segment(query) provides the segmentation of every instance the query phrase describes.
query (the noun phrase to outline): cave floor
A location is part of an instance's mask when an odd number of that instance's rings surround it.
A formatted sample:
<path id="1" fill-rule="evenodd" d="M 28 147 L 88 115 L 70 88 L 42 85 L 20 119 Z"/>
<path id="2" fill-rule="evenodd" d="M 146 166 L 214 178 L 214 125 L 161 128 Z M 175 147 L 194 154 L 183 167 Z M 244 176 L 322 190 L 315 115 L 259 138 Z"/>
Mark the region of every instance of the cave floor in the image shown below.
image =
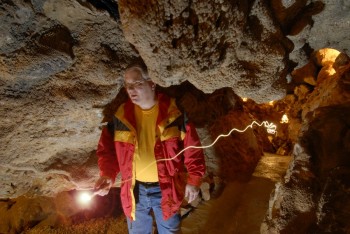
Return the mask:
<path id="1" fill-rule="evenodd" d="M 282 156 L 265 153 L 259 162 L 251 179 L 247 182 L 237 182 L 227 183 L 221 195 L 217 198 L 213 198 L 209 201 L 203 202 L 182 221 L 182 230 L 183 234 L 212 233 L 219 233 L 252 234 L 260 233 L 260 226 L 267 212 L 269 203 L 270 195 L 274 188 L 276 183 L 281 181 L 286 172 L 292 156 Z"/>
<path id="2" fill-rule="evenodd" d="M 289 156 L 282 156 L 270 154 L 265 154 L 259 162 L 251 179 L 247 182 L 237 182 L 227 183 L 219 198 L 212 198 L 208 201 L 204 201 L 197 206 L 182 222 L 182 234 L 216 233 L 252 234 L 260 233 L 260 226 L 268 209 L 270 195 L 278 181 L 281 181 L 287 170 L 291 157 Z M 62 234 L 71 233 L 84 234 L 111 233 L 126 234 L 127 232 L 125 217 L 122 215 L 116 218 L 107 218 L 92 220 L 76 225 L 52 228 L 48 226 L 37 226 L 24 232 L 26 234 L 36 234 L 40 233 L 51 234 Z"/>

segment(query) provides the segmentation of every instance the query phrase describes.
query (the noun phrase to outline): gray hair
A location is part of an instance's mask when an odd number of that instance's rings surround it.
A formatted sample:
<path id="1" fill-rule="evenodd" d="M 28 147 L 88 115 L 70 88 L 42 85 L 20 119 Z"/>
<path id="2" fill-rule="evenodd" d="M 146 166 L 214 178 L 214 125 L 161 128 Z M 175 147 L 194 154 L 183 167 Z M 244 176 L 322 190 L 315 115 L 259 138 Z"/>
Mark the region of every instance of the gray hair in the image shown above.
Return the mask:
<path id="1" fill-rule="evenodd" d="M 148 80 L 152 79 L 150 78 L 146 67 L 139 64 L 135 64 L 128 66 L 126 69 L 124 74 L 125 74 L 130 71 L 137 71 L 141 76 L 144 80 Z"/>

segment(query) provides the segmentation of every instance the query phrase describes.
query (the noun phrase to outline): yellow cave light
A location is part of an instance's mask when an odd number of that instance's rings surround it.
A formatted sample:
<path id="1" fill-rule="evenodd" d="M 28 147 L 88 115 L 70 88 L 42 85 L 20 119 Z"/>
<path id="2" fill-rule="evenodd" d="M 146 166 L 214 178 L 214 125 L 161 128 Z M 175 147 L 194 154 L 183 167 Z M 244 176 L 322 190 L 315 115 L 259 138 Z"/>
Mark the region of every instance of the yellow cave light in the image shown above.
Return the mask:
<path id="1" fill-rule="evenodd" d="M 269 104 L 271 106 L 273 106 L 274 102 L 275 101 L 270 101 Z"/>
<path id="2" fill-rule="evenodd" d="M 244 101 L 242 102 L 245 102 L 249 99 L 245 97 L 241 99 Z"/>
<path id="3" fill-rule="evenodd" d="M 285 114 L 284 114 L 281 119 L 280 123 L 288 123 L 289 121 L 288 116 Z"/>

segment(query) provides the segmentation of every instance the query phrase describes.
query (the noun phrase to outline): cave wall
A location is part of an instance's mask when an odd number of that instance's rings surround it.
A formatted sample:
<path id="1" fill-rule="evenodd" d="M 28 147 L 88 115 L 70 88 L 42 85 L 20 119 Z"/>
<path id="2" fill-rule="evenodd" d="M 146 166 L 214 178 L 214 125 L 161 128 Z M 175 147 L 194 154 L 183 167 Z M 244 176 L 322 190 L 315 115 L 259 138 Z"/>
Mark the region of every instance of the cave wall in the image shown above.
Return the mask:
<path id="1" fill-rule="evenodd" d="M 325 148 L 320 152 L 312 150 L 315 144 L 310 136 L 312 129 L 331 124 L 343 134 L 344 138 L 337 138 L 337 132 L 316 132 L 321 140 L 329 133 L 334 133 L 334 145 L 339 146 L 340 156 L 348 152 L 347 122 L 342 117 L 348 107 L 343 101 L 348 100 L 348 73 L 340 70 L 344 63 L 335 66 L 323 64 L 313 52 L 325 48 L 332 48 L 349 55 L 350 41 L 348 34 L 350 18 L 348 1 L 342 0 L 262 1 L 232 1 L 218 0 L 210 3 L 198 0 L 194 1 L 168 2 L 120 0 L 118 6 L 115 1 L 21 0 L 7 0 L 0 3 L 0 37 L 0 144 L 2 149 L 0 153 L 0 198 L 14 198 L 24 194 L 28 196 L 53 196 L 61 191 L 91 186 L 98 175 L 95 153 L 101 123 L 109 117 L 106 110 L 115 100 L 116 95 L 122 90 L 122 71 L 130 61 L 141 57 L 149 68 L 151 76 L 161 86 L 181 85 L 178 89 L 165 91 L 180 99 L 179 105 L 189 112 L 191 120 L 196 123 L 203 143 L 210 143 L 218 134 L 234 126 L 243 127 L 254 118 L 241 110 L 240 97 L 248 97 L 259 103 L 282 98 L 287 94 L 287 102 L 295 107 L 290 110 L 292 124 L 289 132 L 292 140 L 301 146 L 294 153 L 295 159 L 289 173 L 291 179 L 295 175 L 295 184 L 282 183 L 275 193 L 276 201 L 286 195 L 291 202 L 298 198 L 310 198 L 311 204 L 312 215 L 309 224 L 317 220 L 318 226 L 331 227 L 327 222 L 339 204 L 328 196 L 333 190 L 339 192 L 341 199 L 346 195 L 346 183 L 340 178 L 348 173 L 346 168 L 328 175 L 323 168 L 328 157 L 329 148 Z M 206 154 L 209 172 L 217 179 L 235 179 L 240 169 L 250 172 L 261 155 L 262 146 L 254 131 L 249 131 L 237 141 L 237 136 L 220 143 L 223 147 L 207 149 Z M 266 223 L 266 230 L 284 231 L 287 227 L 280 224 L 286 220 L 292 224 L 298 224 L 305 216 L 298 206 L 288 203 L 287 210 L 280 209 L 272 199 L 271 211 Z M 320 204 L 314 197 L 330 198 L 316 213 L 314 204 Z M 321 194 L 314 190 L 304 190 L 318 178 L 316 188 L 323 188 L 325 192 Z M 342 79 L 327 79 L 335 72 L 345 74 Z M 240 142 L 248 139 L 250 148 L 239 149 Z M 233 163 L 238 165 L 232 172 L 224 166 Z M 331 187 L 333 180 L 339 181 L 339 189 Z M 346 210 L 340 209 L 339 216 L 346 217 Z M 285 217 L 283 211 L 293 214 L 292 219 Z M 335 162 L 334 168 L 343 163 L 342 159 Z M 301 192 L 296 188 L 299 182 L 303 187 Z M 186 85 L 186 80 L 196 86 Z M 308 172 L 304 173 L 304 162 Z"/>
<path id="2" fill-rule="evenodd" d="M 133 59 L 139 56 L 125 39 L 120 28 L 120 22 L 113 20 L 107 11 L 97 9 L 89 2 L 69 1 L 62 1 L 2 1 L 0 7 L 1 36 L 0 43 L 0 111 L 1 115 L 0 126 L 1 164 L 0 168 L 1 184 L 0 197 L 16 197 L 25 193 L 41 195 L 52 195 L 60 191 L 82 186 L 91 186 L 97 174 L 95 150 L 100 131 L 99 127 L 103 118 L 103 107 L 115 97 L 122 85 L 121 71 Z"/>
<path id="3" fill-rule="evenodd" d="M 310 64 L 319 64 L 320 68 L 313 78 L 317 82 L 314 88 L 301 98 L 297 98 L 293 106 L 300 112 L 299 116 L 301 125 L 297 140 L 293 152 L 293 158 L 283 182 L 277 183 L 275 189 L 270 198 L 269 208 L 264 222 L 261 227 L 261 233 L 348 233 L 350 229 L 348 221 L 349 217 L 349 192 L 350 185 L 348 181 L 350 170 L 350 141 L 349 137 L 350 131 L 350 60 L 348 56 L 339 53 L 335 56 L 328 56 L 334 54 L 333 49 L 323 50 L 314 53 L 309 63 L 294 73 L 305 71 L 305 67 L 310 68 Z M 299 75 L 310 73 L 303 72 Z"/>

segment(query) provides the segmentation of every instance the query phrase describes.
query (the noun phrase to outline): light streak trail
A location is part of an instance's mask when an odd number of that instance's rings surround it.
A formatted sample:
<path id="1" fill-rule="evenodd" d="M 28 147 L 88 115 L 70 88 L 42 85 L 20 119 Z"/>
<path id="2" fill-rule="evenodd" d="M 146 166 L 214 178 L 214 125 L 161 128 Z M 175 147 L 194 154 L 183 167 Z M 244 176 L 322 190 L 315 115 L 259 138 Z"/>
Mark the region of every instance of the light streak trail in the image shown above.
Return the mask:
<path id="1" fill-rule="evenodd" d="M 227 134 L 220 134 L 211 144 L 204 146 L 189 146 L 185 148 L 180 151 L 174 156 L 170 158 L 159 159 L 154 162 L 151 163 L 138 173 L 138 175 L 139 175 L 144 172 L 147 168 L 153 165 L 154 163 L 164 161 L 168 161 L 173 160 L 183 153 L 185 151 L 189 149 L 204 149 L 209 148 L 216 144 L 216 143 L 219 139 L 223 137 L 227 137 L 233 133 L 234 131 L 242 133 L 253 127 L 255 124 L 260 127 L 263 126 L 266 128 L 268 133 L 271 134 L 275 134 L 277 126 L 274 124 L 267 121 L 263 121 L 262 123 L 258 123 L 257 121 L 253 121 L 250 125 L 248 125 L 242 130 L 236 128 L 232 128 Z M 121 181 L 120 183 L 128 181 L 129 180 L 124 180 L 126 181 Z"/>
<path id="2" fill-rule="evenodd" d="M 204 149 L 209 148 L 216 144 L 219 139 L 223 137 L 227 137 L 231 135 L 234 131 L 241 133 L 242 133 L 253 127 L 255 125 L 260 126 L 258 127 L 264 126 L 269 134 L 276 134 L 276 132 L 277 126 L 274 124 L 267 121 L 264 121 L 260 123 L 256 121 L 253 121 L 242 130 L 241 129 L 233 128 L 226 134 L 220 134 L 211 144 L 203 146 L 190 146 L 186 147 L 180 151 L 174 156 L 170 158 L 165 159 L 159 159 L 151 163 L 144 168 L 139 172 L 137 174 L 139 175 L 144 172 L 147 168 L 158 162 L 167 161 L 173 160 L 183 153 L 185 151 L 189 149 Z M 114 182 L 118 185 L 122 185 L 121 184 L 131 180 L 134 178 L 130 178 L 130 179 Z M 90 199 L 96 195 L 98 195 L 97 191 L 92 194 Z"/>

